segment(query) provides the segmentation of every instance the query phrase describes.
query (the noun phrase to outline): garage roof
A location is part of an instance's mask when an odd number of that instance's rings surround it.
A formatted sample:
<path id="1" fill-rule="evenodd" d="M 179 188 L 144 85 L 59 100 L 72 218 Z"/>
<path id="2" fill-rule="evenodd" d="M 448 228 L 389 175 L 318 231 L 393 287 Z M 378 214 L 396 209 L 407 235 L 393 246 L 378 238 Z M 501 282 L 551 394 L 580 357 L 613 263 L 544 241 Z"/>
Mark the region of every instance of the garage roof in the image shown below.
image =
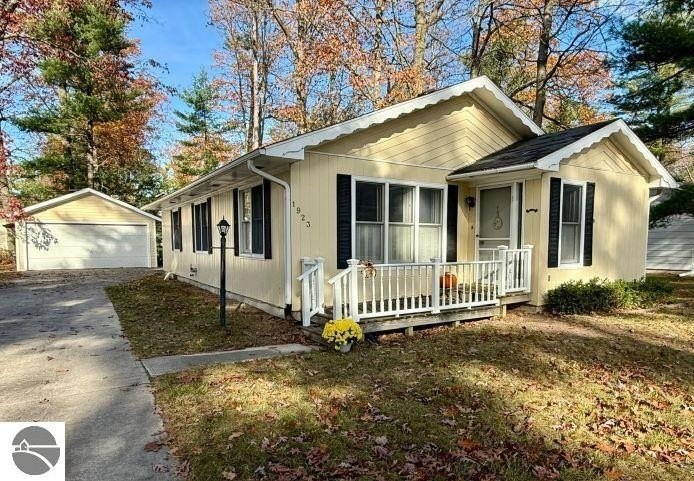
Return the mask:
<path id="1" fill-rule="evenodd" d="M 24 209 L 24 213 L 28 215 L 34 214 L 46 209 L 57 206 L 88 195 L 94 195 L 108 201 L 148 218 L 160 222 L 160 218 L 135 207 L 129 204 L 109 196 L 103 193 L 90 188 L 86 188 L 81 190 L 33 205 Z"/>

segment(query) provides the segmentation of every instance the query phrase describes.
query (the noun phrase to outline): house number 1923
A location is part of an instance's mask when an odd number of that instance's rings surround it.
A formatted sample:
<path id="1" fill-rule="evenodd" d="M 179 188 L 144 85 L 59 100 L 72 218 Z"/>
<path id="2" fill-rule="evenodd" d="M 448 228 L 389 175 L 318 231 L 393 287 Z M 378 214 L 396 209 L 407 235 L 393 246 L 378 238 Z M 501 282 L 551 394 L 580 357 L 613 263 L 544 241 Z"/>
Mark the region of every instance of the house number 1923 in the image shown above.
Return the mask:
<path id="1" fill-rule="evenodd" d="M 311 223 L 310 219 L 308 219 L 306 214 L 302 211 L 301 207 L 297 206 L 296 202 L 292 201 L 292 207 L 294 208 L 297 215 L 300 219 L 301 222 L 305 223 L 305 227 L 309 228 L 311 227 Z"/>

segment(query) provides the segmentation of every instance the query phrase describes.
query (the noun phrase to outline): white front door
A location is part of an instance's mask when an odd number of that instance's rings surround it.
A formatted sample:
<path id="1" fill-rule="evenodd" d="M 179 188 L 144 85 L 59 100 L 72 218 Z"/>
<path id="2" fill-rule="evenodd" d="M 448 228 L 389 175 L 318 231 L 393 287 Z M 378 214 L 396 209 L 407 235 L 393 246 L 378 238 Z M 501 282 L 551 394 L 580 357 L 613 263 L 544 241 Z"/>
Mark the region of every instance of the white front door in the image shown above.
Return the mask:
<path id="1" fill-rule="evenodd" d="M 490 260 L 494 258 L 495 250 L 501 245 L 516 249 L 522 242 L 522 228 L 521 223 L 522 211 L 523 183 L 517 182 L 512 184 L 490 187 L 479 187 L 477 198 L 476 260 Z"/>

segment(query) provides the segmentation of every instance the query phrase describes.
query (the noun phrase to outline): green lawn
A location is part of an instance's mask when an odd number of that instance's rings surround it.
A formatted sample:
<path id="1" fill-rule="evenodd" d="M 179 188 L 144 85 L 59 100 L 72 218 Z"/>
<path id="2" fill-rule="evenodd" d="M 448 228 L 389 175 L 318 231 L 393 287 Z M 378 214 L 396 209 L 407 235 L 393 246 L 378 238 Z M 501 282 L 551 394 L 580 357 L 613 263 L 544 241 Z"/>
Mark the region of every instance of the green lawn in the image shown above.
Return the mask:
<path id="1" fill-rule="evenodd" d="M 244 304 L 238 311 L 235 303 L 231 303 L 227 313 L 227 329 L 222 329 L 219 325 L 218 296 L 180 281 L 164 281 L 161 273 L 134 281 L 108 287 L 107 292 L 114 306 L 135 354 L 141 358 L 178 354 L 188 354 L 221 350 L 230 350 L 256 346 L 306 341 L 295 322 L 276 318 Z"/>
<path id="2" fill-rule="evenodd" d="M 189 480 L 234 479 L 417 479 L 524 480 L 535 479 L 590 480 L 692 480 L 694 447 L 694 349 L 694 280 L 679 280 L 675 304 L 651 310 L 608 316 L 579 316 L 560 318 L 514 312 L 504 320 L 473 322 L 454 329 L 448 328 L 418 332 L 412 339 L 394 334 L 378 343 L 364 344 L 346 356 L 332 352 L 189 371 L 155 379 L 156 402 L 162 409 L 174 453 L 181 457 Z"/>

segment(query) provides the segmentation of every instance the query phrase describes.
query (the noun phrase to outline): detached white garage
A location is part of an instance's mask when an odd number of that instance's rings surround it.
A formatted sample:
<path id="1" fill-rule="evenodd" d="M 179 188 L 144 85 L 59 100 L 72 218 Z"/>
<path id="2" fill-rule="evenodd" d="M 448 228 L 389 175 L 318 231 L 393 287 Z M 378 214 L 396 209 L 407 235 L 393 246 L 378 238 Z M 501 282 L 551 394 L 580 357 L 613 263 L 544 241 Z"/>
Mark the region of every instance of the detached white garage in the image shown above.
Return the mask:
<path id="1" fill-rule="evenodd" d="M 156 267 L 156 223 L 161 219 L 137 208 L 92 189 L 82 190 L 25 208 L 26 219 L 16 225 L 16 257 L 18 270 L 82 269 L 91 268 Z"/>

